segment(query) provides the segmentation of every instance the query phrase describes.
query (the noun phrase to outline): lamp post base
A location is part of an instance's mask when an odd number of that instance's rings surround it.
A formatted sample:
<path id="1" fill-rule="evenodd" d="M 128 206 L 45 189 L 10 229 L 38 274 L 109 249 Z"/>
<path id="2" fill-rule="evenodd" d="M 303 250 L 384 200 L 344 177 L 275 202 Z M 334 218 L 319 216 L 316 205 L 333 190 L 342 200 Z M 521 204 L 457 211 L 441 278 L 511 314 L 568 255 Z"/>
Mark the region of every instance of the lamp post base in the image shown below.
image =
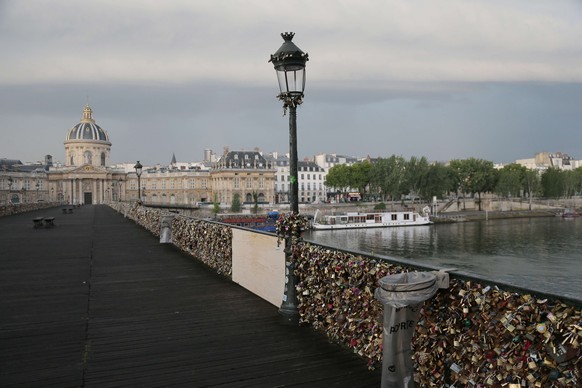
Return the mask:
<path id="1" fill-rule="evenodd" d="M 294 271 L 294 263 L 290 261 L 286 261 L 285 266 L 285 288 L 283 297 L 283 301 L 278 311 L 281 323 L 284 324 L 298 326 L 299 324 L 299 312 L 297 304 L 296 289 L 296 281 Z"/>
<path id="2" fill-rule="evenodd" d="M 278 309 L 279 316 L 279 320 L 281 324 L 283 324 L 293 326 L 298 326 L 299 324 L 299 313 L 297 308 L 286 308 L 282 307 Z"/>

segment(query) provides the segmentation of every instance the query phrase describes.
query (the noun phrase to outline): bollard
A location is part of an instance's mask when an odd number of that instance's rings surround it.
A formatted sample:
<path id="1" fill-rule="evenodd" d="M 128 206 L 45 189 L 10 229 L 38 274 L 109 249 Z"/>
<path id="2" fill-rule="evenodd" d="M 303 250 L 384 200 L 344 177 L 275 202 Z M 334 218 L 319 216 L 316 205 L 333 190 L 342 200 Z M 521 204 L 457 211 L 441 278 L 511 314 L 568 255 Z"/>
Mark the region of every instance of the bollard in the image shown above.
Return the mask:
<path id="1" fill-rule="evenodd" d="M 426 272 L 410 272 L 390 275 L 384 277 L 379 280 L 380 287 L 375 290 L 375 297 L 384 305 L 382 384 L 382 388 L 414 388 L 411 342 L 422 305 L 426 300 L 434 296 L 438 289 L 437 274 Z"/>
<path id="2" fill-rule="evenodd" d="M 169 214 L 163 214 L 160 221 L 160 243 L 172 243 L 172 221 L 176 214 L 171 213 Z"/>

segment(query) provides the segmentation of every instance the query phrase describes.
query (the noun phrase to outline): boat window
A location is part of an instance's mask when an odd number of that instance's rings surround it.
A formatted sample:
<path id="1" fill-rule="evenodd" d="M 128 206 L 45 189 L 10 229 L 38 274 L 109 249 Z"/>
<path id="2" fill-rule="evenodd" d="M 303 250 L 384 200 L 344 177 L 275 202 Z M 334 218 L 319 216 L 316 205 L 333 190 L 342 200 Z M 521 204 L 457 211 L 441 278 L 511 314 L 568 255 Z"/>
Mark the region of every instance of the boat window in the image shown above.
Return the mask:
<path id="1" fill-rule="evenodd" d="M 404 220 L 410 220 L 410 214 L 406 213 L 405 215 L 404 213 Z"/>
<path id="2" fill-rule="evenodd" d="M 397 219 L 397 214 L 392 214 L 391 216 L 391 220 L 394 221 L 398 220 Z"/>
<path id="3" fill-rule="evenodd" d="M 367 217 L 368 220 L 373 220 L 375 217 L 375 215 L 373 214 L 368 214 Z"/>

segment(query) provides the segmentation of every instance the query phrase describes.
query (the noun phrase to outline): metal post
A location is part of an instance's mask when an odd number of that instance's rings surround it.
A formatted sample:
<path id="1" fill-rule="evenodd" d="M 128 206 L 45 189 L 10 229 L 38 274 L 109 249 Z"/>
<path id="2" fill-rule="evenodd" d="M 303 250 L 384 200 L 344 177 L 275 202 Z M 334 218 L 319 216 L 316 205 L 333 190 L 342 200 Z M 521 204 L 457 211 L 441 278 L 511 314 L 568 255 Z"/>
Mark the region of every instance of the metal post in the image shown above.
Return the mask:
<path id="1" fill-rule="evenodd" d="M 281 317 L 283 323 L 291 325 L 299 325 L 299 317 L 298 304 L 296 292 L 296 280 L 294 270 L 295 265 L 293 257 L 293 243 L 291 235 L 285 238 L 285 285 L 283 301 L 278 311 Z M 289 185 L 291 214 L 299 214 L 298 198 L 297 159 L 297 136 L 296 113 L 296 106 L 292 102 L 289 106 L 289 128 L 290 134 L 289 138 L 290 144 L 290 187 Z"/>
<path id="2" fill-rule="evenodd" d="M 140 180 L 140 176 L 138 173 L 138 202 L 141 202 L 141 187 Z"/>
<path id="3" fill-rule="evenodd" d="M 297 122 L 296 107 L 294 103 L 289 106 L 289 128 L 290 136 L 289 134 L 290 148 L 290 196 L 291 212 L 297 214 L 299 213 L 298 195 L 298 170 L 297 161 L 298 157 L 297 144 Z"/>

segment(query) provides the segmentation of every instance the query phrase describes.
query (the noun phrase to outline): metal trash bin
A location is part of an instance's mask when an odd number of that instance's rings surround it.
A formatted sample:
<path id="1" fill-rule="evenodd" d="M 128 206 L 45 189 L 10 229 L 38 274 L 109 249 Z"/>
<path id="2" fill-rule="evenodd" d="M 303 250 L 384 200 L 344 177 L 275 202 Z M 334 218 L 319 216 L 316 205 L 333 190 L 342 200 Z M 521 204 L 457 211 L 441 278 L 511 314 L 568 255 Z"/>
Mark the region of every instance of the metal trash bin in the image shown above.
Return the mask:
<path id="1" fill-rule="evenodd" d="M 382 384 L 382 388 L 414 388 L 413 370 L 411 344 L 423 302 L 434 296 L 438 288 L 437 277 L 434 273 L 426 272 L 409 272 L 385 276 L 379 280 L 380 287 L 375 290 L 375 297 L 384 305 Z"/>
<path id="2" fill-rule="evenodd" d="M 160 225 L 160 243 L 173 243 L 172 236 L 172 222 L 175 216 L 175 213 L 165 213 L 161 216 Z"/>

